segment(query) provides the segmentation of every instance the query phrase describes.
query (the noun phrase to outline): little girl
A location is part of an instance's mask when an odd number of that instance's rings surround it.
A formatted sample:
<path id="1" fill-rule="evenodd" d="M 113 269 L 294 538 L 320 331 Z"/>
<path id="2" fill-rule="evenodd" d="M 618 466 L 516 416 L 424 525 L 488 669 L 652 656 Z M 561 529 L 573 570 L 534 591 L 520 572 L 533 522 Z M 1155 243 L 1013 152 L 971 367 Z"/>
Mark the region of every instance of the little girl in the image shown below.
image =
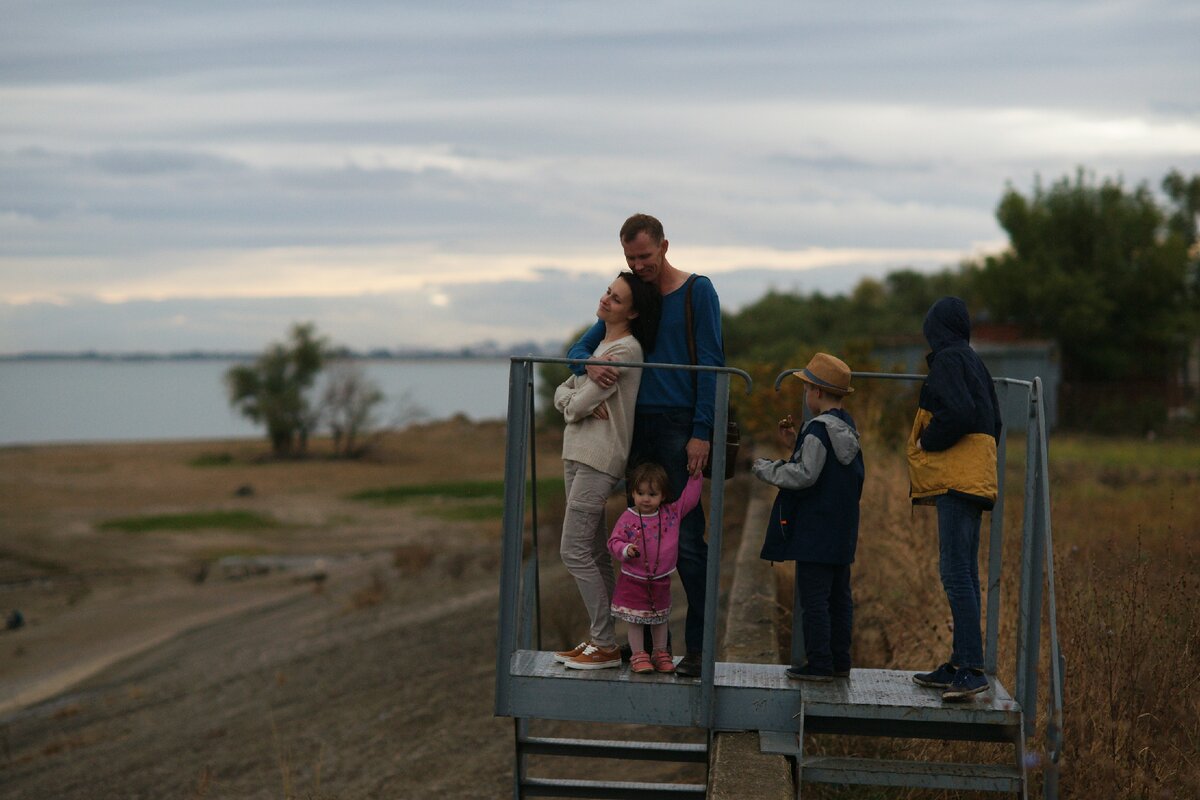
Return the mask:
<path id="1" fill-rule="evenodd" d="M 612 601 L 612 616 L 630 623 L 628 636 L 632 652 L 630 664 L 633 673 L 673 672 L 675 668 L 667 643 L 667 626 L 671 609 L 670 574 L 676 570 L 680 520 L 699 503 L 703 482 L 700 470 L 691 475 L 677 502 L 662 505 L 668 486 L 667 473 L 661 465 L 644 462 L 633 469 L 627 479 L 632 491 L 633 504 L 619 518 L 609 539 L 608 550 L 621 564 Z M 650 625 L 653 651 L 649 656 L 645 650 L 644 625 Z"/>

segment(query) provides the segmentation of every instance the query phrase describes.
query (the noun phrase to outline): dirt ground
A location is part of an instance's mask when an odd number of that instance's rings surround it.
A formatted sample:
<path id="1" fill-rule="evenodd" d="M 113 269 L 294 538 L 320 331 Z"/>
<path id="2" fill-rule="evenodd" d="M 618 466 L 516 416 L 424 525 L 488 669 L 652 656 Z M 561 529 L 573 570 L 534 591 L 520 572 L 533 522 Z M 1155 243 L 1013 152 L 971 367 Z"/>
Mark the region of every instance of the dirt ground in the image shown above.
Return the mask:
<path id="1" fill-rule="evenodd" d="M 512 796 L 513 723 L 493 716 L 500 518 L 457 522 L 422 504 L 378 506 L 346 498 L 354 491 L 402 484 L 503 476 L 504 426 L 458 420 L 411 428 L 384 442 L 377 456 L 363 461 L 263 461 L 260 442 L 203 442 L 0 448 L 0 612 L 22 611 L 24 626 L 0 632 L 0 794 L 7 798 L 499 798 Z M 265 530 L 125 533 L 100 527 L 116 517 L 238 509 L 272 515 L 284 524 Z M 570 609 L 577 598 L 562 574 L 548 569 L 542 599 L 553 608 Z M 579 630 L 572 615 L 562 612 L 545 621 L 546 647 L 567 646 Z M 539 476 L 558 476 L 557 442 L 539 440 Z M 622 737 L 626 732 L 592 730 L 588 735 Z M 663 738 L 694 739 L 695 733 L 674 731 Z"/>

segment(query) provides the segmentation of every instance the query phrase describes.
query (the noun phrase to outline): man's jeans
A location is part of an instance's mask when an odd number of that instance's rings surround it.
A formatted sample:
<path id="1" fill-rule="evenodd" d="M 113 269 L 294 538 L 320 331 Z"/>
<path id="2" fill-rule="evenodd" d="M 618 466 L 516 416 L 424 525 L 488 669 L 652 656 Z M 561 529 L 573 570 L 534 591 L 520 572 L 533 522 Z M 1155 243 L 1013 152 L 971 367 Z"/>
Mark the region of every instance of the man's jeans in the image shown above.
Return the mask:
<path id="1" fill-rule="evenodd" d="M 945 494 L 936 498 L 939 536 L 939 567 L 942 583 L 948 599 L 953 621 L 953 649 L 950 661 L 956 667 L 982 670 L 984 666 L 980 623 L 981 601 L 978 561 L 982 508 L 978 503 L 955 495 Z"/>
<path id="2" fill-rule="evenodd" d="M 670 483 L 669 502 L 677 501 L 688 480 L 686 445 L 692 437 L 692 413 L 689 408 L 676 411 L 636 414 L 629 464 L 630 468 L 647 461 L 658 463 L 666 470 Z M 704 538 L 705 520 L 702 503 L 681 520 L 677 570 L 687 599 L 685 638 L 687 652 L 702 652 L 707 574 L 707 544 Z"/>

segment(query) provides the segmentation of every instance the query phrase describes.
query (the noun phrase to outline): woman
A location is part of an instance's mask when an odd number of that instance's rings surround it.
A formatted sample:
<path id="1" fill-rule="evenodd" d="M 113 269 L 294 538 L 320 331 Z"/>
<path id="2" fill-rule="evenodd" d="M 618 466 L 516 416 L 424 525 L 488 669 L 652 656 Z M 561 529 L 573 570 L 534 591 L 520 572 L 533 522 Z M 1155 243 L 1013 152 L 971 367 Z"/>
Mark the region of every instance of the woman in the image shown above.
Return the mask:
<path id="1" fill-rule="evenodd" d="M 632 436 L 636 397 L 641 375 L 640 368 L 621 368 L 618 381 L 604 388 L 584 376 L 572 376 L 556 389 L 554 401 L 566 421 L 562 454 L 564 465 L 567 505 L 563 522 L 560 552 L 564 565 L 576 581 L 590 620 L 589 638 L 571 650 L 554 653 L 556 660 L 573 669 L 596 669 L 620 667 L 621 659 L 610 610 L 614 581 L 604 514 L 605 503 L 624 471 Z M 630 270 L 619 274 L 601 298 L 596 316 L 605 324 L 605 335 L 590 358 L 624 362 L 643 362 L 644 353 L 653 349 L 661 308 L 661 297 L 653 285 L 642 282 Z"/>

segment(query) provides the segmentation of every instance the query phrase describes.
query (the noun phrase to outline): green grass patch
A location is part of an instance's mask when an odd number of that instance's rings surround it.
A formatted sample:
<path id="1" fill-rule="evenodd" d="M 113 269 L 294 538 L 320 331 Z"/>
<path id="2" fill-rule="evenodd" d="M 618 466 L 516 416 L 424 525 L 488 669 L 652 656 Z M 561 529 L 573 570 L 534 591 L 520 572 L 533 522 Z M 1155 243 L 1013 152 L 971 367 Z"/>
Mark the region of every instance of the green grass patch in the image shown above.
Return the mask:
<path id="1" fill-rule="evenodd" d="M 1105 438 L 1090 436 L 1051 436 L 1049 451 L 1051 464 L 1067 462 L 1102 468 L 1126 468 L 1180 470 L 1195 470 L 1200 467 L 1200 441 L 1162 438 L 1152 441 L 1139 438 Z"/>
<path id="2" fill-rule="evenodd" d="M 426 507 L 421 510 L 425 513 L 449 521 L 464 521 L 473 522 L 477 521 L 498 520 L 503 517 L 503 504 L 499 503 L 488 502 L 475 504 L 464 504 L 448 506 Z"/>
<path id="3" fill-rule="evenodd" d="M 129 517 L 112 519 L 99 524 L 100 529 L 136 533 L 155 531 L 188 531 L 210 529 L 256 530 L 269 529 L 279 527 L 280 523 L 272 517 L 248 511 L 236 510 L 232 511 L 214 511 Z"/>
<path id="4" fill-rule="evenodd" d="M 380 504 L 400 504 L 416 499 L 440 498 L 466 500 L 504 499 L 504 483 L 501 479 L 490 481 L 474 481 L 442 482 L 396 486 L 365 490 L 350 495 L 348 499 L 372 502 Z M 540 498 L 552 493 L 561 494 L 564 490 L 564 481 L 560 478 L 538 479 L 537 487 Z M 532 482 L 526 481 L 526 492 L 530 490 Z"/>
<path id="5" fill-rule="evenodd" d="M 234 456 L 228 452 L 211 452 L 209 453 L 203 453 L 188 461 L 188 466 L 201 468 L 227 466 L 234 463 Z"/>

